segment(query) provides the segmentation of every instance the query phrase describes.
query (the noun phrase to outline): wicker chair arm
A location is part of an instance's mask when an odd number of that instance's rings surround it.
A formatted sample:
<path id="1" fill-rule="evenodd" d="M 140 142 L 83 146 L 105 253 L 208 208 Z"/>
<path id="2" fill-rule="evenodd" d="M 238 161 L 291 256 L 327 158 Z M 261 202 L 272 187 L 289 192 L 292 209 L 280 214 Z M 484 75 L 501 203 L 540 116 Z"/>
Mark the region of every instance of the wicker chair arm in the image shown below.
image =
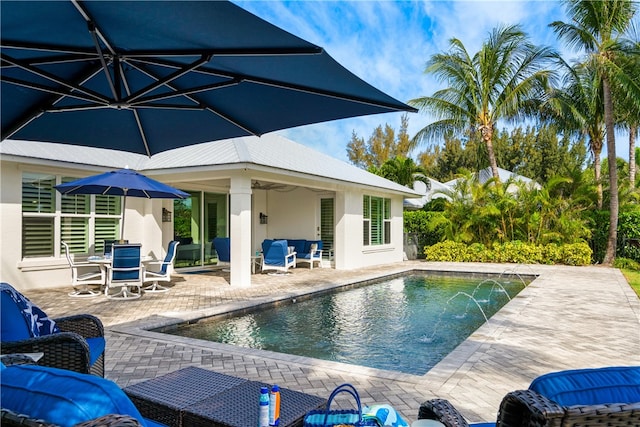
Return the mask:
<path id="1" fill-rule="evenodd" d="M 2 354 L 27 353 L 41 352 L 45 355 L 36 363 L 41 366 L 46 366 L 70 370 L 82 373 L 90 373 L 90 356 L 88 344 L 84 338 L 77 333 L 69 332 L 61 332 L 59 333 L 31 338 L 26 340 L 11 342 L 1 342 L 1 350 Z"/>
<path id="2" fill-rule="evenodd" d="M 614 427 L 624 427 L 640 425 L 640 402 L 628 403 L 605 404 L 585 406 L 572 406 L 565 408 L 566 412 L 564 426 L 575 426 L 600 427 L 604 425 Z"/>
<path id="3" fill-rule="evenodd" d="M 48 423 L 46 421 L 42 420 L 33 419 L 26 415 L 16 413 L 7 409 L 3 408 L 0 411 L 0 424 L 4 427 L 58 427 L 54 424 Z"/>
<path id="4" fill-rule="evenodd" d="M 32 419 L 28 415 L 18 414 L 2 407 L 0 417 L 0 425 L 8 427 L 59 427 L 55 424 L 49 423 L 43 420 Z M 73 427 L 141 427 L 140 422 L 132 417 L 124 415 L 111 414 L 77 424 Z"/>
<path id="5" fill-rule="evenodd" d="M 447 400 L 443 399 L 431 399 L 421 404 L 418 415 L 418 419 L 431 419 L 439 421 L 447 427 L 469 427 L 469 424 L 456 408 Z"/>
<path id="6" fill-rule="evenodd" d="M 124 415 L 111 414 L 81 423 L 75 425 L 74 427 L 141 427 L 142 425 L 139 421 L 134 418 L 130 416 Z"/>
<path id="7" fill-rule="evenodd" d="M 561 427 L 566 408 L 536 392 L 531 390 L 519 390 L 508 393 L 503 399 L 499 407 L 497 427 Z"/>
<path id="8" fill-rule="evenodd" d="M 64 332 L 74 332 L 86 338 L 103 337 L 104 335 L 104 328 L 100 319 L 95 316 L 87 314 L 76 315 L 54 319 L 59 328 Z"/>

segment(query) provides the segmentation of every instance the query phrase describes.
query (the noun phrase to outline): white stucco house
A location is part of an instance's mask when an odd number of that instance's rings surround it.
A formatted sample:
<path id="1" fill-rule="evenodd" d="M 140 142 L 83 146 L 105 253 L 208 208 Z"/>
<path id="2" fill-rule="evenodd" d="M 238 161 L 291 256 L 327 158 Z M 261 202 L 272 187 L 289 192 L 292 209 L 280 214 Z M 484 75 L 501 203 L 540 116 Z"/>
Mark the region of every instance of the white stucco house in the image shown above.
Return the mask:
<path id="1" fill-rule="evenodd" d="M 235 286 L 251 286 L 252 257 L 266 238 L 323 239 L 326 265 L 338 269 L 352 269 L 403 260 L 403 199 L 422 196 L 417 192 L 275 134 L 265 136 L 238 138 L 191 146 L 162 153 L 151 158 L 129 153 L 60 144 L 7 140 L 0 143 L 0 281 L 6 281 L 23 290 L 70 285 L 69 267 L 61 247 L 61 240 L 72 240 L 76 260 L 101 251 L 104 239 L 117 238 L 122 216 L 119 199 L 109 196 L 63 197 L 52 187 L 62 182 L 125 167 L 134 169 L 150 177 L 190 193 L 191 197 L 185 201 L 140 199 L 131 197 L 127 198 L 124 237 L 131 242 L 142 243 L 142 254 L 162 259 L 170 240 L 182 240 L 175 268 L 195 270 L 207 268 L 214 262 L 211 255 L 211 239 L 217 236 L 229 236 L 231 241 L 230 285 Z"/>

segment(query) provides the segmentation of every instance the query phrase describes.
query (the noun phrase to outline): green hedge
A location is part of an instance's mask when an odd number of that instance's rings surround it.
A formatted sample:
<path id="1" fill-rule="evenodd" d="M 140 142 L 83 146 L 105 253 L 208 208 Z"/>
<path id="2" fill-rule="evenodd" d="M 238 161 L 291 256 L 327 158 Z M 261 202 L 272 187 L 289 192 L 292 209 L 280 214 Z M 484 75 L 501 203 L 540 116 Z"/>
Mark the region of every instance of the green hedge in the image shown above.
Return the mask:
<path id="1" fill-rule="evenodd" d="M 454 262 L 484 262 L 507 263 L 548 264 L 581 265 L 589 265 L 591 261 L 592 251 L 587 243 L 579 243 L 559 245 L 555 244 L 539 245 L 518 241 L 507 242 L 502 244 L 494 243 L 490 248 L 478 243 L 469 245 L 450 241 L 444 241 L 424 248 L 425 259 L 429 261 Z"/>

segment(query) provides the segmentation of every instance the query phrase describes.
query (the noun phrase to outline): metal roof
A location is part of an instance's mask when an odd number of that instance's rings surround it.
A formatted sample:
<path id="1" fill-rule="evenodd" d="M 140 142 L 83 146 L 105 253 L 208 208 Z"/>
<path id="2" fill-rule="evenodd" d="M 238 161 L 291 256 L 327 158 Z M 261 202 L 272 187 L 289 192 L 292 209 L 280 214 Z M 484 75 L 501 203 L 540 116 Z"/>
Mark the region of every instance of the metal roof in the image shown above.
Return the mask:
<path id="1" fill-rule="evenodd" d="M 422 195 L 413 190 L 376 175 L 276 134 L 272 133 L 258 137 L 251 136 L 234 138 L 184 147 L 157 154 L 152 157 L 119 151 L 52 143 L 28 141 L 6 140 L 0 143 L 0 157 L 10 156 L 57 161 L 82 165 L 116 168 L 128 167 L 142 172 L 152 170 L 175 169 L 187 169 L 193 167 L 209 167 L 213 170 L 218 166 L 235 164 L 254 165 L 278 170 L 282 172 L 296 172 L 306 175 L 373 187 L 411 197 L 418 197 Z"/>

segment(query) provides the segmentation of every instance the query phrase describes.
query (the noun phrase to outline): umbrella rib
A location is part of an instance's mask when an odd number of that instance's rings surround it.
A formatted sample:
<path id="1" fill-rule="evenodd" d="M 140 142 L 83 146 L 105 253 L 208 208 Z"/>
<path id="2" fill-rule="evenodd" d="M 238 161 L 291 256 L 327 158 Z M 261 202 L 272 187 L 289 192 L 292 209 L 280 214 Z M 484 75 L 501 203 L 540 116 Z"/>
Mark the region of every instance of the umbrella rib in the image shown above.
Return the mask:
<path id="1" fill-rule="evenodd" d="M 36 44 L 17 41 L 6 40 L 2 39 L 0 42 L 0 48 L 5 50 L 8 49 L 14 49 L 44 52 L 51 52 L 69 54 L 85 55 L 95 57 L 95 51 L 65 46 L 61 46 L 42 44 Z M 43 58 L 34 58 L 35 62 Z"/>
<path id="2" fill-rule="evenodd" d="M 126 52 L 122 57 L 128 59 L 144 60 L 146 58 L 169 57 L 201 56 L 203 55 L 215 57 L 216 56 L 293 56 L 318 55 L 323 53 L 325 49 L 315 46 L 313 47 L 266 48 L 227 48 L 190 50 L 186 49 L 174 50 L 131 51 Z"/>
<path id="3" fill-rule="evenodd" d="M 23 61 L 23 63 L 33 66 L 52 65 L 63 64 L 77 62 L 85 62 L 97 59 L 96 58 L 95 54 L 83 54 L 76 56 L 72 55 L 41 57 L 33 59 L 27 61 Z M 2 69 L 18 67 L 17 66 L 10 64 L 2 64 Z"/>
<path id="4" fill-rule="evenodd" d="M 94 23 L 91 21 L 89 21 L 89 31 L 99 58 L 104 74 L 109 86 L 113 96 L 116 101 L 120 101 L 119 91 L 117 91 L 110 72 L 109 71 L 105 56 L 99 43 L 98 38 L 97 30 Z M 114 71 L 117 75 L 118 69 L 114 65 Z"/>
<path id="5" fill-rule="evenodd" d="M 407 107 L 401 108 L 395 105 L 374 100 L 371 100 L 330 91 L 326 91 L 319 89 L 301 85 L 297 85 L 248 75 L 239 74 L 211 68 L 198 68 L 195 72 L 211 75 L 218 77 L 223 77 L 240 81 L 244 81 L 307 93 L 343 100 L 361 103 L 366 105 L 381 106 L 398 111 L 405 111 Z M 136 62 L 147 63 L 153 65 L 175 68 L 180 68 L 181 64 L 170 61 L 137 59 Z M 128 64 L 135 66 L 131 59 Z M 417 112 L 417 109 L 413 108 L 409 111 Z M 141 67 L 135 67 L 141 71 Z M 250 133 L 256 135 L 255 131 Z"/>
<path id="6" fill-rule="evenodd" d="M 259 136 L 260 133 L 247 127 L 248 126 L 244 125 L 220 112 L 215 110 L 210 107 L 205 107 L 205 109 L 243 130 L 245 132 L 251 135 Z M 139 71 L 156 80 L 159 80 L 159 78 L 145 68 L 137 64 L 130 62 L 128 62 L 130 66 L 134 67 Z M 202 105 L 202 103 L 197 99 L 188 94 L 183 96 L 198 105 Z M 172 90 L 179 90 L 174 86 L 170 84 L 165 85 Z"/>
<path id="7" fill-rule="evenodd" d="M 132 111 L 142 142 L 144 150 L 148 157 L 151 157 L 151 152 L 147 138 L 139 114 L 134 108 Z M 131 90 L 128 81 L 126 77 L 122 71 L 122 63 L 118 61 L 118 71 L 120 74 L 122 79 L 122 83 L 127 93 L 127 97 L 131 95 Z"/>
<path id="8" fill-rule="evenodd" d="M 0 56 L 3 60 L 26 71 L 70 89 L 75 90 L 88 96 L 94 102 L 99 102 L 108 103 L 109 101 L 98 93 L 84 88 L 78 85 L 70 83 L 61 79 L 56 76 L 24 63 L 21 61 L 10 57 L 3 53 Z M 4 81 L 4 76 L 2 78 Z"/>
<path id="9" fill-rule="evenodd" d="M 138 99 L 137 102 L 130 102 L 131 105 L 135 107 L 142 106 L 141 104 L 150 103 L 159 100 L 177 97 L 217 89 L 236 85 L 240 83 L 239 79 L 234 79 L 227 82 L 223 82 L 207 85 L 181 90 L 177 90 L 173 92 L 146 97 Z M 154 107 L 157 105 L 149 105 L 149 107 Z M 201 106 L 200 109 L 204 109 Z"/>
<path id="10" fill-rule="evenodd" d="M 88 12 L 80 3 L 78 0 L 71 0 L 71 2 L 76 8 L 88 25 L 89 31 L 93 33 L 102 40 L 102 41 L 111 54 L 115 56 L 116 55 L 116 51 L 108 40 L 104 34 L 98 27 L 95 23 L 95 21 L 91 15 Z"/>
<path id="11" fill-rule="evenodd" d="M 57 99 L 47 101 L 35 106 L 23 114 L 23 115 L 7 126 L 2 130 L 1 139 L 2 140 L 9 138 L 15 134 L 46 112 L 54 105 L 64 99 L 68 94 L 58 96 Z M 84 78 L 80 80 L 79 84 L 83 84 L 92 78 L 96 73 L 100 71 L 100 68 L 94 70 L 90 70 L 86 73 Z M 4 80 L 4 76 L 0 76 L 3 80 Z"/>
<path id="12" fill-rule="evenodd" d="M 193 70 L 198 68 L 202 65 L 210 61 L 211 56 L 205 56 L 203 55 L 200 59 L 187 66 L 183 67 L 179 70 L 169 75 L 162 79 L 158 80 L 154 83 L 140 90 L 133 96 L 130 95 L 125 101 L 129 103 L 158 88 L 159 87 L 167 85 L 172 81 L 188 73 Z"/>
<path id="13" fill-rule="evenodd" d="M 1 76 L 0 80 L 7 83 L 32 89 L 57 95 L 79 99 L 84 101 L 96 103 L 106 107 L 110 104 L 108 101 L 104 101 L 74 93 L 73 91 L 66 91 L 34 83 L 16 79 L 6 76 Z M 87 108 L 96 108 L 100 106 L 91 106 Z M 48 109 L 44 110 L 48 112 Z"/>

